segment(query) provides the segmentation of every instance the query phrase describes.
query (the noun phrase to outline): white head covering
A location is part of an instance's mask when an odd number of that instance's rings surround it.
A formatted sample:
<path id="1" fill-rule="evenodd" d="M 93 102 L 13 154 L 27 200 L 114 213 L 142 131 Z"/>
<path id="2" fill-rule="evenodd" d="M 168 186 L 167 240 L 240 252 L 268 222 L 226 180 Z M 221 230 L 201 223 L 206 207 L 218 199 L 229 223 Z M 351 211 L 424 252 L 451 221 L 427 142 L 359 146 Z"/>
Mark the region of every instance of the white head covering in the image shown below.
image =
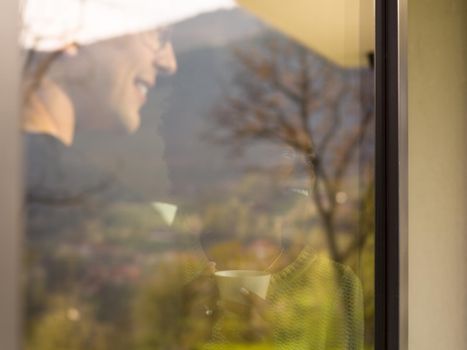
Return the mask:
<path id="1" fill-rule="evenodd" d="M 21 45 L 25 48 L 47 51 L 60 49 L 71 43 L 88 44 L 118 36 L 140 32 L 171 24 L 201 13 L 235 5 L 234 0 L 23 0 Z"/>

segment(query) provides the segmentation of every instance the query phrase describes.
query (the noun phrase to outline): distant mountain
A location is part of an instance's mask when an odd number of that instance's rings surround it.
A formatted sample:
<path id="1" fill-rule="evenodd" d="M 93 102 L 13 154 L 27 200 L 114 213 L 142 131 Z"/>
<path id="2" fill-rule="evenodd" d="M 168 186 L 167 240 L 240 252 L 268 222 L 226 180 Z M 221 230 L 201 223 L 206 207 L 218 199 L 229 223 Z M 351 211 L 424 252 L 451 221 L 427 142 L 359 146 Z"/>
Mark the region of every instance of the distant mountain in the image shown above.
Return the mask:
<path id="1" fill-rule="evenodd" d="M 233 42 L 241 40 L 246 40 L 257 35 L 267 29 L 265 25 L 252 15 L 240 9 L 235 9 L 231 10 L 223 10 L 202 14 L 184 21 L 178 23 L 174 25 L 173 36 L 173 43 L 178 54 L 184 53 L 184 52 L 202 47 L 224 47 L 229 45 Z"/>

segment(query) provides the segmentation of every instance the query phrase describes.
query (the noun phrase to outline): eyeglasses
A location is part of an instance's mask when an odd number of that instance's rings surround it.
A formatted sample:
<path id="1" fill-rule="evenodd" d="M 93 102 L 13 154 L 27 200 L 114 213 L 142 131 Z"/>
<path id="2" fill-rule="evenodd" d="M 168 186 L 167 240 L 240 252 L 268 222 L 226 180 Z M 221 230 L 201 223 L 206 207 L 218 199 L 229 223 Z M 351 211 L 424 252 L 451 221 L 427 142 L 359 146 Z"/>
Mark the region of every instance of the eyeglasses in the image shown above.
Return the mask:
<path id="1" fill-rule="evenodd" d="M 172 35 L 173 31 L 171 27 L 167 27 L 157 30 L 157 35 L 159 40 L 159 44 L 162 49 L 172 41 Z"/>
<path id="2" fill-rule="evenodd" d="M 159 28 L 159 29 L 143 33 L 141 35 L 142 40 L 144 45 L 145 45 L 153 51 L 157 53 L 164 49 L 171 43 L 172 35 L 172 28 L 169 27 Z"/>

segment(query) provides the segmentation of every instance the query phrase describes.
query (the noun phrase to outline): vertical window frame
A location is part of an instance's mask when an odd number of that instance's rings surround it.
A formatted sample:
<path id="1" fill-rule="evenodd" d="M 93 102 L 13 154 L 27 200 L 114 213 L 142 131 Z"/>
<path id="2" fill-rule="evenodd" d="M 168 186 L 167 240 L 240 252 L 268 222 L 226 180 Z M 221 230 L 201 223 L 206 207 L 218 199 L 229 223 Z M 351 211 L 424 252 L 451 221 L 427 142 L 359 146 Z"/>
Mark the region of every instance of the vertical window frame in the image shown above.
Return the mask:
<path id="1" fill-rule="evenodd" d="M 375 349 L 380 350 L 408 350 L 408 239 L 407 235 L 408 221 L 407 215 L 408 191 L 408 151 L 407 86 L 407 0 L 376 0 L 376 152 L 376 201 L 375 300 Z"/>

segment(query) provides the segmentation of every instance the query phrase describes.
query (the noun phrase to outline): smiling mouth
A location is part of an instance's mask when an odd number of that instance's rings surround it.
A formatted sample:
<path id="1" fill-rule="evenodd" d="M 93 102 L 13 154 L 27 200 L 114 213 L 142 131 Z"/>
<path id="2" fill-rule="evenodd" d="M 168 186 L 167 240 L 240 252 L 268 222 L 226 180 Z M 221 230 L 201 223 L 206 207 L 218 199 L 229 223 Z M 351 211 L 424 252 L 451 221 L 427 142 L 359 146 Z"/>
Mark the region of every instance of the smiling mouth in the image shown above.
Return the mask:
<path id="1" fill-rule="evenodd" d="M 148 92 L 152 85 L 152 84 L 142 79 L 138 78 L 136 78 L 135 81 L 135 85 L 138 91 L 143 99 L 144 100 L 146 99 Z"/>

